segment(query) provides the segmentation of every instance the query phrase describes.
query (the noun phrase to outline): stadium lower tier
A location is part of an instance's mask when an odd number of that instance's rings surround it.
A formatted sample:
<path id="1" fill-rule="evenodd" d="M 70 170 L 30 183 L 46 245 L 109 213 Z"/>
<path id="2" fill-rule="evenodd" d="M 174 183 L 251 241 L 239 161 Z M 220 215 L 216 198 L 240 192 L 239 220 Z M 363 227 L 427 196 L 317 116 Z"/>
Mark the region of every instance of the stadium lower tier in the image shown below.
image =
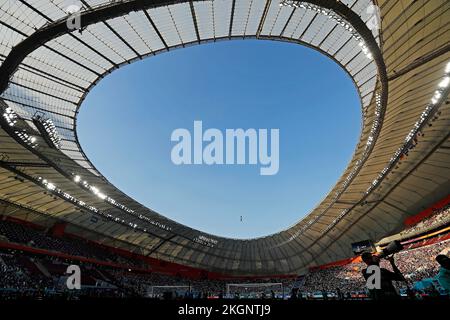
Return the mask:
<path id="1" fill-rule="evenodd" d="M 127 298 L 132 297 L 162 299 L 203 298 L 248 298 L 299 299 L 368 299 L 362 271 L 366 266 L 357 258 L 343 265 L 325 266 L 311 269 L 309 273 L 295 277 L 248 278 L 200 279 L 187 278 L 180 275 L 172 275 L 156 272 L 141 262 L 127 258 L 88 243 L 81 239 L 70 239 L 54 237 L 44 230 L 38 230 L 10 221 L 1 220 L 0 225 L 0 300 L 31 298 L 79 299 L 84 297 L 115 298 Z M 400 252 L 395 255 L 396 262 L 407 281 L 395 284 L 401 295 L 417 298 L 439 296 L 449 297 L 449 293 L 441 286 L 437 278 L 440 267 L 435 258 L 440 252 L 450 248 L 450 232 L 422 240 L 411 242 Z M 67 283 L 69 275 L 67 271 L 70 265 L 76 265 L 80 267 L 81 290 L 68 290 Z M 390 266 L 383 260 L 380 266 L 389 270 Z"/>

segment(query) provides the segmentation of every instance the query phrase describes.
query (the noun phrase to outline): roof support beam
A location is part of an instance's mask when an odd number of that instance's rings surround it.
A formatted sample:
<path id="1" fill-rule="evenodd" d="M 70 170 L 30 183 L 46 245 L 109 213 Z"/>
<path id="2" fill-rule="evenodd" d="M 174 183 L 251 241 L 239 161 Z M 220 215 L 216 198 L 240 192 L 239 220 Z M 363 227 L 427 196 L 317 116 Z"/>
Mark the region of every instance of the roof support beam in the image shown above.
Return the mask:
<path id="1" fill-rule="evenodd" d="M 295 7 L 291 12 L 280 34 L 282 36 L 283 36 L 285 31 L 289 24 L 291 20 L 297 9 L 297 7 Z"/>
<path id="2" fill-rule="evenodd" d="M 264 26 L 265 21 L 271 4 L 272 0 L 267 0 L 265 6 L 260 22 L 258 28 L 256 35 L 256 36 L 258 39 L 260 35 Z"/>
<path id="3" fill-rule="evenodd" d="M 189 3 L 194 26 L 195 28 L 196 35 L 198 43 L 200 43 L 201 40 L 199 32 L 197 20 L 196 16 L 195 9 L 193 2 L 194 1 L 190 1 Z"/>
<path id="4" fill-rule="evenodd" d="M 57 37 L 67 33 L 73 32 L 66 23 L 66 19 L 61 19 L 38 30 L 16 46 L 13 49 L 0 67 L 0 94 L 4 92 L 8 86 L 9 80 L 12 75 L 26 56 L 47 42 Z M 80 20 L 83 28 L 94 23 L 100 22 L 127 14 L 133 11 L 138 11 L 167 5 L 173 3 L 188 2 L 183 0 L 157 0 L 149 2 L 138 0 L 131 0 L 123 2 L 113 2 L 103 6 L 89 9 L 80 13 Z M 351 23 L 367 43 L 368 47 L 373 54 L 379 68 L 380 77 L 382 82 L 386 81 L 385 87 L 387 84 L 387 77 L 384 62 L 379 48 L 371 32 L 357 14 L 345 5 L 339 2 L 332 2 L 325 0 L 310 0 L 305 2 L 315 4 L 334 11 Z M 235 7 L 235 0 L 233 0 L 230 22 L 229 36 L 231 36 L 233 24 Z M 387 103 L 387 94 L 385 99 Z"/>
<path id="5" fill-rule="evenodd" d="M 229 36 L 231 39 L 232 33 L 232 31 L 234 19 L 235 8 L 236 0 L 233 0 L 232 5 L 230 18 L 229 29 Z"/>
<path id="6" fill-rule="evenodd" d="M 169 51 L 169 47 L 167 43 L 162 35 L 154 22 L 151 18 L 147 11 L 145 10 L 143 10 L 143 12 L 147 19 L 150 23 L 154 30 L 157 34 L 159 38 L 163 44 L 166 50 Z"/>
<path id="7" fill-rule="evenodd" d="M 436 58 L 441 56 L 446 53 L 450 51 L 450 43 L 438 49 L 421 57 L 402 69 L 398 71 L 393 70 L 393 72 L 388 76 L 388 80 L 390 81 L 395 79 L 403 75 L 408 73 L 413 70 L 423 65 Z"/>
<path id="8" fill-rule="evenodd" d="M 50 165 L 46 163 L 41 163 L 23 162 L 11 162 L 7 161 L 9 162 L 4 162 L 8 165 L 14 167 L 26 167 L 41 168 L 45 168 L 50 167 Z"/>
<path id="9" fill-rule="evenodd" d="M 300 41 L 302 39 L 305 34 L 309 29 L 312 24 L 318 15 L 318 13 L 315 13 L 313 17 L 308 24 L 302 33 L 299 37 Z"/>
<path id="10" fill-rule="evenodd" d="M 157 245 L 152 248 L 151 249 L 147 255 L 146 255 L 147 257 L 150 256 L 158 250 L 162 245 L 176 237 L 176 235 L 173 235 L 165 239 L 160 239 L 160 241 Z"/>
<path id="11" fill-rule="evenodd" d="M 0 94 L 6 90 L 10 78 L 20 65 L 23 60 L 29 54 L 47 42 L 61 35 L 72 32 L 66 24 L 65 18 L 61 20 L 48 25 L 38 30 L 26 39 L 13 48 L 11 52 L 0 67 Z M 351 23 L 365 41 L 369 49 L 373 54 L 375 61 L 377 65 L 382 88 L 381 95 L 382 105 L 386 107 L 387 99 L 387 78 L 385 65 L 379 48 L 371 32 L 358 15 L 349 8 L 340 2 L 336 2 L 327 0 L 311 0 L 306 2 L 318 5 L 326 9 L 332 10 L 338 14 L 344 19 Z M 187 1 L 178 1 L 158 0 L 152 1 L 130 0 L 121 2 L 112 2 L 105 5 L 81 12 L 80 16 L 83 27 L 99 22 L 121 16 L 133 11 L 145 10 L 149 8 L 176 3 L 185 2 Z M 229 34 L 231 38 L 233 24 L 235 5 L 235 0 L 233 0 L 233 9 L 231 13 Z M 327 209 L 322 213 L 323 215 Z"/>
<path id="12" fill-rule="evenodd" d="M 118 38 L 132 51 L 133 51 L 135 55 L 141 59 L 143 59 L 142 58 L 141 54 L 136 51 L 133 46 L 130 45 L 119 33 L 106 22 L 104 21 L 102 21 L 105 26 Z M 89 9 L 91 9 L 90 5 L 84 0 L 80 0 L 83 4 L 85 6 Z M 114 66 L 117 67 L 117 65 L 113 63 Z M 81 31 L 83 29 L 82 27 Z"/>
<path id="13" fill-rule="evenodd" d="M 63 54 L 44 44 L 41 46 L 44 47 L 49 50 L 76 64 L 93 73 L 99 76 L 100 76 L 97 72 L 72 59 Z M 23 36 L 27 39 L 28 39 L 34 35 L 35 33 L 34 34 L 30 36 L 11 26 L 5 23 L 0 20 L 0 24 L 6 27 Z M 28 54 L 40 47 L 40 45 L 39 45 L 34 48 Z M 9 57 L 14 50 L 15 52 L 15 50 L 17 46 L 15 46 L 11 51 Z M 3 64 L 8 61 L 8 57 L 4 60 Z M 1 83 L 0 86 L 0 95 L 4 90 L 2 92 L 1 87 Z M 21 59 L 25 59 L 26 55 Z M 16 69 L 12 70 L 15 72 Z"/>
<path id="14" fill-rule="evenodd" d="M 111 64 L 117 67 L 117 65 L 111 60 L 102 54 L 97 50 L 83 41 L 79 39 L 79 38 L 72 34 L 70 34 L 74 39 L 81 43 L 88 48 L 107 61 Z M 30 4 L 23 0 L 18 0 L 25 5 L 33 11 L 45 18 L 48 21 L 52 23 L 54 22 L 52 19 L 40 11 Z"/>

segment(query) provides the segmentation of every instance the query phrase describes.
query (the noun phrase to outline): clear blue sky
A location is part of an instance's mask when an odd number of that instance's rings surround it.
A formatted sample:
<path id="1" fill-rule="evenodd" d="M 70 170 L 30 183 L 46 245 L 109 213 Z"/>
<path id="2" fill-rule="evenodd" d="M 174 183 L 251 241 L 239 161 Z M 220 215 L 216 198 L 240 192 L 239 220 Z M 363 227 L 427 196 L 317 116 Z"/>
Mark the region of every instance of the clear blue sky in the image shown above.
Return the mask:
<path id="1" fill-rule="evenodd" d="M 78 120 L 78 132 L 82 146 L 93 163 L 113 184 L 143 204 L 175 220 L 206 232 L 222 236 L 238 238 L 249 238 L 267 235 L 289 227 L 313 209 L 333 186 L 352 156 L 360 132 L 361 120 L 359 100 L 356 90 L 350 78 L 337 64 L 314 50 L 298 45 L 276 42 L 247 40 L 243 41 L 228 41 L 191 47 L 162 54 L 122 68 L 100 82 L 88 96 L 82 107 Z M 276 176 L 263 176 L 259 175 L 259 166 L 206 166 L 177 166 L 172 163 L 170 153 L 175 143 L 170 141 L 172 130 L 184 127 L 192 131 L 194 120 L 202 120 L 204 128 L 232 129 L 237 128 L 276 128 L 280 130 L 280 170 Z"/>

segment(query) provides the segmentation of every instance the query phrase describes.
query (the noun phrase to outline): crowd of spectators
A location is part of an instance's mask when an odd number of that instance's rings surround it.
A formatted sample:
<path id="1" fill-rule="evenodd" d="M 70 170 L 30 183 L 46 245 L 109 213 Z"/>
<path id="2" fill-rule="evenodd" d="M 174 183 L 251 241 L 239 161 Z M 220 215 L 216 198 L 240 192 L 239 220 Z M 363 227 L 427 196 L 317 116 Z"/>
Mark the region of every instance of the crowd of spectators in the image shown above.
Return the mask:
<path id="1" fill-rule="evenodd" d="M 136 260 L 132 260 L 126 257 L 121 256 L 81 239 L 65 237 L 55 237 L 50 235 L 44 230 L 40 230 L 13 222 L 6 220 L 0 220 L 0 234 L 4 240 L 29 246 L 63 253 L 75 256 L 80 256 L 99 260 L 103 261 L 129 265 L 135 267 L 139 267 L 140 263 Z"/>
<path id="2" fill-rule="evenodd" d="M 228 294 L 234 296 L 238 294 L 241 296 L 247 295 L 251 292 L 257 292 L 258 294 L 267 293 L 273 290 L 280 294 L 289 292 L 296 280 L 292 278 L 248 279 L 219 280 L 203 279 L 191 279 L 154 273 L 146 274 L 131 273 L 124 270 L 115 270 L 110 273 L 124 285 L 137 291 L 140 296 L 149 297 L 161 297 L 165 292 L 169 291 L 174 294 L 183 295 L 188 292 L 192 293 L 194 297 L 220 297 Z M 234 285 L 228 288 L 230 283 Z M 265 285 L 269 283 L 274 285 Z M 250 283 L 250 286 L 245 285 Z"/>
<path id="3" fill-rule="evenodd" d="M 123 269 L 108 268 L 96 266 L 100 274 L 94 275 L 89 273 L 91 265 L 84 263 L 85 268 L 84 275 L 89 275 L 91 287 L 98 283 L 106 280 L 115 287 L 125 289 L 125 294 L 133 294 L 143 297 L 160 296 L 171 287 L 174 287 L 172 291 L 177 294 L 188 291 L 197 293 L 197 296 L 223 296 L 226 292 L 228 281 L 194 280 L 154 273 L 130 273 L 127 268 Z M 120 256 L 105 249 L 96 246 L 80 239 L 64 237 L 54 237 L 46 230 L 38 229 L 6 220 L 0 220 L 0 233 L 2 240 L 22 244 L 29 246 L 68 254 L 72 256 L 78 256 L 91 258 L 101 261 L 114 262 L 131 268 L 142 267 L 142 263 L 137 262 L 126 257 Z M 65 276 L 65 271 L 70 262 L 60 258 L 50 257 L 28 258 L 22 253 L 16 257 L 22 260 L 21 264 L 17 261 L 10 261 L 15 255 L 1 255 L 8 263 L 9 268 L 18 268 L 22 272 L 9 272 L 7 278 L 11 277 L 11 281 L 17 281 L 17 286 L 13 286 L 8 282 L 0 283 L 0 289 L 16 290 L 26 288 L 34 293 L 34 289 L 39 288 L 43 290 L 58 290 L 58 285 Z M 262 282 L 275 281 L 283 284 L 287 291 L 292 285 L 293 280 L 284 279 L 240 280 L 233 280 L 232 283 Z M 36 263 L 45 268 L 52 276 L 47 278 L 38 270 L 31 270 Z M 247 289 L 234 286 L 233 295 Z M 46 279 L 44 287 L 42 281 Z M 99 290 L 93 291 L 94 295 Z"/>
<path id="4" fill-rule="evenodd" d="M 0 252 L 0 270 L 2 276 L 0 280 L 0 299 L 14 295 L 22 297 L 51 296 L 64 296 L 69 295 L 72 299 L 80 296 L 99 297 L 106 297 L 110 296 L 121 297 L 163 298 L 168 292 L 174 297 L 193 298 L 224 297 L 229 281 L 221 280 L 191 279 L 157 273 L 140 273 L 126 269 L 120 269 L 107 266 L 94 265 L 89 263 L 66 260 L 56 257 L 41 256 L 37 257 L 26 253 L 9 250 L 5 252 Z M 80 265 L 82 277 L 82 290 L 78 292 L 68 291 L 65 285 L 67 277 L 66 270 L 70 264 Z M 294 279 L 232 280 L 233 284 L 243 283 L 243 288 L 234 288 L 232 294 L 235 295 L 243 289 L 245 283 L 251 282 L 252 284 L 270 282 L 283 283 L 287 293 L 292 286 Z"/>
<path id="5" fill-rule="evenodd" d="M 307 294 L 312 294 L 321 291 L 334 292 L 338 288 L 343 292 L 350 292 L 355 293 L 360 292 L 364 292 L 365 281 L 362 276 L 361 271 L 364 266 L 362 263 L 355 263 L 341 266 L 330 267 L 325 269 L 312 271 L 306 275 L 304 282 L 300 289 L 303 292 Z"/>
<path id="6" fill-rule="evenodd" d="M 0 255 L 0 300 L 19 298 L 52 298 L 64 296 L 66 298 L 76 299 L 81 296 L 98 297 L 119 297 L 124 296 L 121 291 L 117 287 L 110 283 L 108 278 L 103 275 L 101 266 L 97 266 L 89 263 L 67 260 L 56 257 L 29 254 L 24 252 L 18 252 L 14 250 L 1 250 Z M 66 282 L 68 275 L 66 272 L 69 265 L 76 264 L 81 268 L 81 290 L 67 290 Z"/>
<path id="7" fill-rule="evenodd" d="M 34 282 L 24 271 L 15 257 L 11 255 L 0 254 L 0 275 L 1 273 L 0 282 L 0 288 L 8 288 L 14 290 L 26 287 L 29 288 L 34 288 Z"/>
<path id="8" fill-rule="evenodd" d="M 82 264 L 83 288 L 74 298 L 82 294 L 92 297 L 125 296 L 131 297 L 162 298 L 169 292 L 172 297 L 192 298 L 207 297 L 227 297 L 231 298 L 240 297 L 288 297 L 293 288 L 297 287 L 299 296 L 306 298 L 315 298 L 319 292 L 321 296 L 336 297 L 362 297 L 366 292 L 364 279 L 361 272 L 365 265 L 360 262 L 308 272 L 301 280 L 280 278 L 252 280 L 244 279 L 225 280 L 191 279 L 156 273 L 138 273 L 130 270 L 87 264 Z M 29 295 L 34 296 L 39 293 L 48 295 L 50 291 L 59 295 L 68 293 L 64 286 L 66 277 L 65 272 L 68 265 L 75 262 L 52 257 L 32 257 L 12 251 L 8 253 L 0 253 L 0 268 L 2 276 L 0 280 L 0 298 L 12 292 L 19 292 L 23 295 Z M 411 286 L 417 281 L 436 276 L 440 267 L 435 260 L 436 255 L 450 245 L 449 240 L 425 246 L 406 250 L 396 254 L 397 265 Z M 382 260 L 381 267 L 390 269 L 390 265 Z M 46 277 L 41 267 L 45 268 L 50 277 Z M 229 283 L 238 284 L 226 290 Z M 399 286 L 398 290 L 406 290 L 405 285 Z M 264 284 L 272 282 L 273 286 L 268 286 Z M 40 270 L 34 267 L 39 264 Z M 261 286 L 256 285 L 261 282 Z"/>
<path id="9" fill-rule="evenodd" d="M 246 297 L 272 297 L 281 298 L 297 294 L 303 298 L 314 298 L 319 293 L 324 297 L 362 297 L 366 292 L 362 271 L 366 266 L 361 262 L 319 269 L 310 272 L 301 278 L 244 279 L 220 280 L 202 279 L 192 279 L 146 271 L 128 268 L 126 264 L 130 258 L 118 257 L 100 247 L 96 247 L 77 239 L 56 238 L 41 230 L 37 230 L 7 221 L 0 221 L 0 234 L 9 241 L 67 253 L 72 256 L 71 260 L 59 257 L 33 254 L 34 253 L 4 249 L 0 249 L 0 299 L 15 297 L 62 297 L 75 299 L 81 296 L 98 297 L 130 297 L 163 298 L 168 292 L 173 297 L 193 298 L 220 297 L 239 298 Z M 429 244 L 414 243 L 395 255 L 398 267 L 410 285 L 418 281 L 436 276 L 439 270 L 439 264 L 434 259 L 439 253 L 450 246 L 450 240 Z M 82 270 L 82 291 L 68 291 L 66 285 L 67 267 L 72 264 L 78 264 Z M 81 262 L 76 256 L 92 257 L 99 260 L 121 262 L 123 267 L 106 266 L 101 264 Z M 390 264 L 382 260 L 381 267 L 390 269 Z M 398 290 L 406 290 L 406 285 L 398 285 Z"/>
<path id="10" fill-rule="evenodd" d="M 427 231 L 444 225 L 450 223 L 450 203 L 444 207 L 440 209 L 436 210 L 428 217 L 416 224 L 404 230 L 399 234 L 404 235 L 414 234 L 423 231 Z"/>

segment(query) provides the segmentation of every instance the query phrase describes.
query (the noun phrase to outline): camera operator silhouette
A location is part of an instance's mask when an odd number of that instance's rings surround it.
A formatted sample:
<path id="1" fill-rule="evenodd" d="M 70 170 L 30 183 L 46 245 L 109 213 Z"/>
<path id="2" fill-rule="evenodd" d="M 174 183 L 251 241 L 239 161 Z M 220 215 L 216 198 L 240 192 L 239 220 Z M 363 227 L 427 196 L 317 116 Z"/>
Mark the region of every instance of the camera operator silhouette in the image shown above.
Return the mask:
<path id="1" fill-rule="evenodd" d="M 380 269 L 379 276 L 380 277 L 379 284 L 379 288 L 369 289 L 369 296 L 374 300 L 400 299 L 400 296 L 394 286 L 392 281 L 406 281 L 404 277 L 398 268 L 395 264 L 394 257 L 393 255 L 384 258 L 389 261 L 392 267 L 393 272 L 388 270 L 384 268 L 380 268 L 379 265 L 381 257 L 373 254 L 369 252 L 366 252 L 361 255 L 362 260 L 368 267 L 372 266 L 376 266 Z M 367 281 L 372 274 L 367 272 L 367 268 L 362 270 L 362 274 Z"/>

